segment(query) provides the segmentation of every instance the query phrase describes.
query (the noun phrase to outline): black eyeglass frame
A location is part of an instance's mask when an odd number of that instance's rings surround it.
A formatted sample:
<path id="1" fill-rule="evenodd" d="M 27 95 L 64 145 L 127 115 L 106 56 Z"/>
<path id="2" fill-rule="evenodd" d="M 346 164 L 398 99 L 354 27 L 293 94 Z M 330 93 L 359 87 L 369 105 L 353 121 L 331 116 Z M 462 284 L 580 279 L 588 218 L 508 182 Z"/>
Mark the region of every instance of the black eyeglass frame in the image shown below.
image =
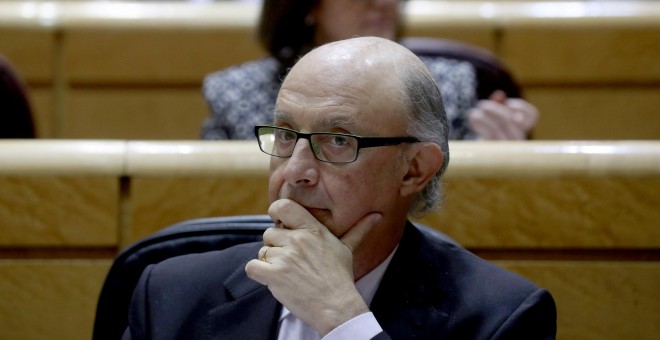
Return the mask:
<path id="1" fill-rule="evenodd" d="M 311 138 L 315 135 L 320 135 L 341 136 L 354 138 L 357 142 L 357 146 L 354 159 L 347 161 L 332 161 L 320 159 L 313 147 L 312 147 L 315 158 L 320 161 L 330 163 L 350 163 L 356 161 L 358 157 L 360 149 L 374 147 L 399 145 L 405 143 L 414 143 L 421 142 L 418 138 L 410 136 L 402 137 L 367 137 L 341 133 L 324 132 L 304 133 L 293 130 L 292 129 L 268 125 L 256 125 L 254 129 L 254 133 L 257 139 L 261 151 L 272 156 L 282 158 L 287 158 L 291 157 L 293 153 L 293 148 L 289 156 L 283 156 L 272 154 L 263 149 L 259 133 L 260 129 L 264 128 L 276 130 L 284 130 L 295 134 L 296 138 L 295 145 L 300 138 L 308 140 L 310 146 L 313 146 Z"/>

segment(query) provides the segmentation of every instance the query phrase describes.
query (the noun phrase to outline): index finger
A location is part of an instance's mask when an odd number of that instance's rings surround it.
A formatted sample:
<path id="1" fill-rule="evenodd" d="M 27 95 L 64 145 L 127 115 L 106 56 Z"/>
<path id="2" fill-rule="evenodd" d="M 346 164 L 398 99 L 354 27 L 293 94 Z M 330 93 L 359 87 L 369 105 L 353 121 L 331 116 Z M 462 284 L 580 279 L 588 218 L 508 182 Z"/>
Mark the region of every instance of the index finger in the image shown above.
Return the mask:
<path id="1" fill-rule="evenodd" d="M 281 199 L 272 203 L 268 209 L 268 213 L 276 225 L 281 224 L 283 228 L 292 229 L 309 229 L 318 230 L 323 225 L 301 205 L 294 201 L 289 199 Z"/>

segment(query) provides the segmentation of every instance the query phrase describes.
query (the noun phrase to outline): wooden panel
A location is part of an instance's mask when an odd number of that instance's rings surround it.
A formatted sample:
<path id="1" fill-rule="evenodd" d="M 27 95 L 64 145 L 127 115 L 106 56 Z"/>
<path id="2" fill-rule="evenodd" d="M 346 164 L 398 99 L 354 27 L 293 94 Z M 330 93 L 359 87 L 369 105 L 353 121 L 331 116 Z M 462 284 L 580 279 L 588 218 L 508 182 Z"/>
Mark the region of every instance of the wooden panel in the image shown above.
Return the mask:
<path id="1" fill-rule="evenodd" d="M 628 27 L 619 25 L 570 26 L 554 25 L 519 25 L 506 27 L 502 36 L 501 55 L 511 67 L 512 70 L 523 84 L 531 82 L 537 83 L 596 82 L 658 82 L 660 78 L 660 45 L 660 25 L 632 26 Z"/>
<path id="2" fill-rule="evenodd" d="M 619 339 L 656 339 L 660 330 L 660 262 L 591 262 L 569 261 L 563 262 L 545 261 L 498 261 L 497 263 L 530 279 L 551 292 L 557 304 L 558 314 L 558 328 L 557 339 L 582 339 L 586 340 Z"/>
<path id="3" fill-rule="evenodd" d="M 589 248 L 660 247 L 660 231 L 657 227 L 660 213 L 655 207 L 660 200 L 660 180 L 657 176 L 657 145 L 653 142 L 579 143 L 517 142 L 499 143 L 477 142 L 451 142 L 452 162 L 447 173 L 446 186 L 447 198 L 444 210 L 422 221 L 446 232 L 467 246 L 478 248 L 501 247 L 511 248 L 560 247 Z M 132 185 L 133 209 L 131 223 L 135 230 L 127 238 L 132 240 L 184 219 L 211 216 L 265 213 L 267 209 L 267 159 L 248 141 L 228 142 L 189 142 L 179 147 L 166 142 L 134 143 L 129 156 L 127 169 L 135 174 Z"/>
<path id="4" fill-rule="evenodd" d="M 612 248 L 631 247 L 635 248 L 660 247 L 660 211 L 656 208 L 660 199 L 660 178 L 625 179 L 627 178 L 612 178 L 500 179 L 447 179 L 445 208 L 440 212 L 426 217 L 422 222 L 445 232 L 467 247 L 542 248 Z"/>
<path id="5" fill-rule="evenodd" d="M 193 84 L 201 83 L 204 76 L 208 73 L 244 61 L 254 59 L 262 55 L 250 27 L 229 28 L 216 31 L 208 29 L 146 29 L 142 28 L 124 29 L 92 29 L 84 27 L 77 29 L 73 28 L 65 30 L 65 64 L 71 83 L 144 83 L 173 82 Z"/>
<path id="6" fill-rule="evenodd" d="M 30 102 L 33 115 L 33 119 L 35 126 L 36 137 L 41 138 L 54 138 L 53 124 L 54 122 L 54 97 L 51 88 L 43 88 L 39 87 L 37 88 L 30 88 L 29 91 Z"/>
<path id="7" fill-rule="evenodd" d="M 527 98 L 538 107 L 541 113 L 538 123 L 534 130 L 533 138 L 540 140 L 601 140 L 624 139 L 660 139 L 660 115 L 658 111 L 660 104 L 660 86 L 648 86 L 644 87 L 581 88 L 577 87 L 535 88 L 526 88 L 525 93 Z"/>
<path id="8" fill-rule="evenodd" d="M 447 179 L 447 201 L 442 212 L 427 216 L 422 222 L 445 232 L 465 246 L 479 248 L 555 248 L 559 247 L 576 248 L 637 248 L 660 247 L 660 231 L 657 227 L 660 220 L 660 212 L 655 208 L 660 199 L 660 180 L 656 178 L 648 179 L 588 178 L 529 179 L 518 178 L 509 180 L 497 179 Z M 129 242 L 169 225 L 187 219 L 214 216 L 266 213 L 268 205 L 267 190 L 267 177 L 262 178 L 247 179 L 173 178 L 168 179 L 142 178 L 134 179 L 132 188 L 133 206 L 132 220 L 133 229 Z"/>
<path id="9" fill-rule="evenodd" d="M 4 176 L 0 179 L 0 246 L 93 246 L 116 245 L 118 229 L 118 180 L 114 177 L 34 177 Z"/>
<path id="10" fill-rule="evenodd" d="M 67 109 L 63 114 L 61 138 L 161 139 L 198 139 L 202 122 L 208 115 L 208 109 L 199 87 L 180 89 L 145 89 L 141 88 L 113 89 L 78 89 L 70 91 Z M 541 88 L 525 88 L 526 97 L 539 108 L 541 115 L 533 136 L 538 140 L 660 139 L 660 115 L 656 115 L 656 108 L 660 106 L 659 87 L 607 88 Z M 41 119 L 38 115 L 39 129 L 47 128 Z"/>
<path id="11" fill-rule="evenodd" d="M 22 340 L 59 339 L 82 340 L 91 339 L 96 305 L 101 286 L 111 263 L 111 259 L 103 260 L 70 260 L 0 260 L 0 322 L 0 327 L 3 339 Z"/>
<path id="12" fill-rule="evenodd" d="M 82 89 L 70 91 L 65 111 L 61 123 L 61 138 L 68 138 L 141 139 L 199 139 L 200 129 L 203 121 L 208 114 L 207 106 L 202 96 L 200 87 L 181 89 L 174 88 L 150 89 L 143 88 L 111 89 Z"/>
<path id="13" fill-rule="evenodd" d="M 479 27 L 479 25 L 454 26 L 432 25 L 417 25 L 409 27 L 403 32 L 404 36 L 417 37 L 431 37 L 452 39 L 473 44 L 487 49 L 495 52 L 496 45 L 494 29 L 487 27 Z"/>
<path id="14" fill-rule="evenodd" d="M 218 178 L 201 177 L 195 178 L 132 178 L 132 217 L 130 221 L 132 229 L 124 243 L 130 243 L 149 234 L 169 225 L 188 219 L 207 217 L 266 213 L 269 205 L 267 192 L 268 184 L 267 177 L 233 178 L 232 177 Z"/>
<path id="15" fill-rule="evenodd" d="M 53 77 L 54 53 L 55 35 L 53 30 L 34 27 L 6 27 L 0 26 L 0 53 L 4 55 L 10 61 L 27 83 L 47 83 L 52 81 Z"/>

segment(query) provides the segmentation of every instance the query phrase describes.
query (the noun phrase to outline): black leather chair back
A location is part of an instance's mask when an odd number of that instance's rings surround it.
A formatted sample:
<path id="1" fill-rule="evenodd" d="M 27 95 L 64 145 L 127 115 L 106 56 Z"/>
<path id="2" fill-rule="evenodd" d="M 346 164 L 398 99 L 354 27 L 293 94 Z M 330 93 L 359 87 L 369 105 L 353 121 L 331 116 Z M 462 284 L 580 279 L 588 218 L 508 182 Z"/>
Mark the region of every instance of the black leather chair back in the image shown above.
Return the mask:
<path id="1" fill-rule="evenodd" d="M 263 232 L 273 224 L 269 216 L 265 215 L 222 217 L 191 220 L 176 224 L 159 231 L 144 239 L 128 247 L 119 254 L 114 261 L 104 283 L 98 302 L 94 327 L 93 339 L 120 339 L 127 325 L 128 311 L 133 292 L 142 272 L 148 265 L 157 263 L 169 258 L 190 253 L 199 253 L 227 248 L 237 244 L 250 242 L 261 241 Z"/>

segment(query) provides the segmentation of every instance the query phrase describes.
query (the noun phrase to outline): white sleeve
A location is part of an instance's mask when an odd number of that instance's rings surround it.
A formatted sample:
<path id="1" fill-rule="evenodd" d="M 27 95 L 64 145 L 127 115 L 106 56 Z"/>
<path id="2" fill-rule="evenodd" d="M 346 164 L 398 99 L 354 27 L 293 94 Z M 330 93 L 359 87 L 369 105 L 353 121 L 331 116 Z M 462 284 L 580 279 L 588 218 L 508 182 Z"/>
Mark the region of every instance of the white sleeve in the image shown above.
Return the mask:
<path id="1" fill-rule="evenodd" d="M 342 324 L 334 329 L 321 339 L 323 340 L 355 340 L 370 339 L 383 331 L 372 312 L 368 312 L 360 315 Z"/>

